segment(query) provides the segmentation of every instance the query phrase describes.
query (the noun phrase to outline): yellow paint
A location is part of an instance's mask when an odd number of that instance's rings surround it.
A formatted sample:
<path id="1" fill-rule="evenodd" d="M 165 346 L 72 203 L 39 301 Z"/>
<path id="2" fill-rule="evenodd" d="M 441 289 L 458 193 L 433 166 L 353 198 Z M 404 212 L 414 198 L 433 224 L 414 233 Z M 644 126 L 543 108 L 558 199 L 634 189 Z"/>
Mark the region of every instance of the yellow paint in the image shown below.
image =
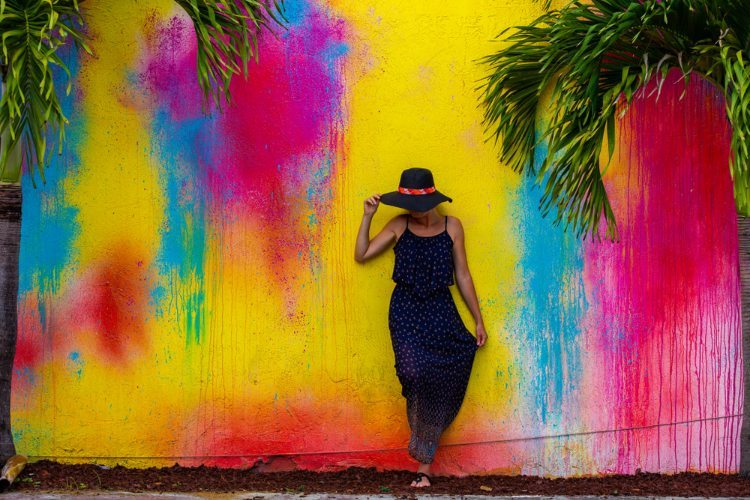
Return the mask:
<path id="1" fill-rule="evenodd" d="M 450 4 L 380 0 L 365 2 L 332 0 L 330 14 L 344 18 L 353 36 L 344 66 L 345 100 L 345 139 L 336 147 L 331 215 L 313 230 L 319 241 L 321 268 L 314 273 L 305 258 L 281 293 L 272 272 L 251 259 L 262 253 L 263 228 L 226 221 L 221 238 L 214 233 L 207 236 L 205 335 L 200 343 L 186 348 L 175 307 L 165 306 L 166 316 L 148 318 L 148 348 L 122 370 L 98 359 L 90 341 L 77 339 L 86 363 L 79 379 L 63 358 L 52 363 L 51 388 L 43 385 L 54 415 L 54 439 L 32 451 L 73 461 L 78 457 L 96 457 L 102 463 L 117 461 L 133 466 L 154 465 L 153 458 L 205 452 L 207 444 L 229 418 L 249 421 L 281 403 L 292 413 L 295 402 L 307 408 L 344 408 L 341 412 L 325 409 L 316 422 L 329 432 L 328 449 L 357 450 L 405 446 L 408 435 L 404 406 L 394 368 L 387 324 L 392 251 L 362 267 L 353 260 L 353 248 L 365 197 L 396 189 L 401 169 L 420 165 L 433 170 L 437 187 L 455 200 L 440 209 L 463 220 L 468 255 L 490 342 L 478 352 L 464 408 L 443 439 L 447 442 L 478 439 L 489 434 L 508 438 L 511 431 L 503 427 L 519 398 L 513 368 L 514 337 L 508 326 L 518 257 L 516 245 L 507 237 L 513 230 L 509 205 L 519 177 L 498 164 L 492 145 L 484 143 L 476 87 L 484 71 L 475 60 L 496 48 L 491 40 L 504 26 L 530 19 L 540 11 L 525 1 L 512 4 L 486 0 Z M 77 177 L 69 179 L 68 201 L 79 208 L 80 237 L 76 241 L 82 270 L 123 238 L 134 244 L 143 257 L 145 273 L 153 273 L 165 208 L 157 159 L 151 152 L 148 117 L 128 90 L 128 73 L 137 65 L 142 26 L 173 11 L 173 3 L 109 0 L 93 3 L 88 14 L 96 59 L 86 61 L 80 76 L 86 132 L 80 152 L 81 164 Z M 161 277 L 168 293 L 175 302 L 198 284 Z M 372 237 L 398 210 L 383 205 L 373 221 Z M 456 288 L 454 296 L 467 326 L 474 332 L 473 321 Z M 272 432 L 268 425 L 247 431 Z"/>
<path id="2" fill-rule="evenodd" d="M 439 211 L 459 217 L 464 224 L 468 259 L 481 304 L 490 342 L 478 352 L 463 409 L 444 439 L 452 442 L 505 421 L 516 400 L 511 373 L 498 380 L 495 367 L 511 368 L 513 335 L 504 322 L 511 310 L 509 289 L 513 287 L 517 249 L 512 240 L 502 237 L 513 233 L 508 204 L 512 198 L 497 193 L 512 193 L 519 183 L 517 175 L 498 165 L 491 144 L 484 144 L 476 86 L 485 73 L 476 60 L 497 48 L 492 39 L 505 26 L 526 20 L 534 13 L 527 3 L 512 5 L 489 1 L 452 4 L 449 8 L 434 2 L 371 1 L 366 3 L 333 1 L 333 10 L 354 26 L 354 51 L 347 60 L 348 103 L 347 152 L 343 178 L 335 197 L 346 229 L 346 259 L 353 251 L 353 244 L 361 218 L 363 200 L 372 194 L 395 190 L 402 169 L 418 165 L 432 169 L 437 187 L 455 200 L 442 205 Z M 394 371 L 387 325 L 387 313 L 393 260 L 391 251 L 365 266 L 353 264 L 347 281 L 332 283 L 343 295 L 340 301 L 357 314 L 345 317 L 351 326 L 339 323 L 336 330 L 352 330 L 351 347 L 363 369 Z M 388 401 L 384 406 L 398 409 L 398 383 L 394 373 L 375 397 Z M 400 210 L 382 205 L 372 222 L 371 237 L 392 217 Z M 456 289 L 453 294 L 468 328 L 473 331 L 474 321 Z"/>
<path id="3" fill-rule="evenodd" d="M 142 27 L 152 14 L 164 15 L 170 2 L 162 1 L 160 10 L 144 8 L 136 2 L 121 1 L 117 2 L 99 2 L 87 8 L 87 17 L 94 40 L 90 43 L 96 57 L 85 62 L 78 80 L 83 96 L 82 114 L 85 118 L 85 137 L 81 149 L 81 166 L 70 188 L 68 201 L 79 208 L 78 221 L 83 229 L 77 241 L 80 254 L 80 265 L 84 266 L 97 257 L 108 244 L 124 237 L 143 246 L 143 251 L 152 257 L 157 248 L 164 208 L 155 161 L 150 155 L 149 118 L 139 109 L 127 105 L 128 83 L 126 79 L 128 71 L 132 70 L 139 55 L 139 38 Z"/>

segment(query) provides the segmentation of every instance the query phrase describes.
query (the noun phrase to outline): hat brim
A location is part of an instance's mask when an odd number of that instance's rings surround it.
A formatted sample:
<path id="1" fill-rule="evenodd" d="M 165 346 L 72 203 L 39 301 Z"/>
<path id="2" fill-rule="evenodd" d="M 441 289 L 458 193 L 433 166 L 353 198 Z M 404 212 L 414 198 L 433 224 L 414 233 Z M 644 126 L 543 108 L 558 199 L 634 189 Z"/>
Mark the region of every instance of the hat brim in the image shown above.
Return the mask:
<path id="1" fill-rule="evenodd" d="M 397 191 L 382 194 L 379 201 L 384 204 L 393 206 L 416 212 L 426 212 L 445 201 L 452 202 L 451 198 L 437 191 L 428 194 L 416 195 L 409 195 L 401 193 Z"/>

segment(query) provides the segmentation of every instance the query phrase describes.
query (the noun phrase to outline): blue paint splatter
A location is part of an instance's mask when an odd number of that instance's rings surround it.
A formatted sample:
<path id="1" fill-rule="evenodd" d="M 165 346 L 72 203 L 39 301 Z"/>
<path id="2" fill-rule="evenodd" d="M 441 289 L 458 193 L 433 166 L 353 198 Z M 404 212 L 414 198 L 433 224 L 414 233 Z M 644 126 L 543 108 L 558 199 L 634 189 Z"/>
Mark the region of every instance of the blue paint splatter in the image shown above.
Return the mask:
<path id="1" fill-rule="evenodd" d="M 46 183 L 42 184 L 39 178 L 35 189 L 30 175 L 25 172 L 22 178 L 22 210 L 21 243 L 19 267 L 19 297 L 37 288 L 40 297 L 57 294 L 60 287 L 60 276 L 64 269 L 71 265 L 75 256 L 72 251 L 72 244 L 80 230 L 77 220 L 78 209 L 65 201 L 64 180 L 77 174 L 76 166 L 80 164 L 78 153 L 85 129 L 82 115 L 76 107 L 75 96 L 72 92 L 70 96 L 61 96 L 62 111 L 71 123 L 66 128 L 66 141 L 63 146 L 63 152 L 60 156 L 54 151 L 45 172 Z M 67 62 L 74 79 L 79 69 L 79 59 L 76 51 L 70 48 L 61 49 L 61 57 Z M 56 67 L 53 71 L 54 81 L 57 88 L 65 88 L 67 77 Z M 57 136 L 50 131 L 47 143 L 57 142 Z"/>
<path id="2" fill-rule="evenodd" d="M 79 380 L 81 379 L 84 365 L 84 361 L 80 357 L 79 353 L 73 350 L 67 357 L 69 369 L 74 372 Z"/>
<path id="3" fill-rule="evenodd" d="M 523 281 L 520 300 L 523 305 L 516 318 L 527 356 L 522 362 L 533 360 L 533 364 L 523 370 L 531 376 L 528 396 L 532 402 L 541 426 L 554 427 L 561 423 L 561 409 L 566 395 L 574 389 L 581 371 L 578 340 L 580 333 L 579 326 L 586 309 L 582 272 L 583 268 L 582 246 L 572 233 L 566 234 L 560 226 L 553 226 L 554 212 L 543 218 L 538 207 L 543 190 L 534 184 L 532 179 L 524 177 L 518 194 L 516 224 L 521 243 L 521 258 L 519 264 Z M 546 146 L 540 145 L 535 152 L 535 164 L 539 165 L 546 154 Z"/>
<path id="4" fill-rule="evenodd" d="M 21 368 L 14 368 L 13 373 L 15 374 L 12 376 L 16 379 L 16 383 L 23 383 L 26 385 L 32 386 L 36 384 L 36 374 L 29 366 L 25 366 Z"/>
<path id="5" fill-rule="evenodd" d="M 335 78 L 337 73 L 337 62 L 349 52 L 349 47 L 347 43 L 336 41 L 330 41 L 322 55 L 328 69 L 329 75 L 333 78 Z"/>
<path id="6" fill-rule="evenodd" d="M 212 139 L 210 135 L 212 118 L 204 116 L 183 120 L 174 120 L 167 109 L 159 108 L 155 113 L 152 126 L 154 141 L 159 140 L 160 169 L 165 189 L 166 208 L 164 228 L 161 232 L 161 242 L 156 258 L 162 274 L 170 282 L 178 282 L 183 288 L 178 294 L 170 293 L 175 299 L 166 306 L 175 308 L 188 345 L 200 343 L 204 330 L 205 284 L 204 277 L 204 263 L 206 255 L 206 217 L 204 196 L 200 186 L 204 180 L 199 167 L 210 163 Z M 163 301 L 167 296 L 167 291 L 160 286 L 151 290 L 150 300 L 158 315 L 162 314 Z"/>
<path id="7" fill-rule="evenodd" d="M 283 13 L 288 22 L 288 26 L 296 26 L 302 24 L 309 13 L 311 9 L 309 2 L 306 0 L 297 0 L 295 1 L 285 1 Z M 288 36 L 289 32 L 286 30 L 282 36 Z"/>

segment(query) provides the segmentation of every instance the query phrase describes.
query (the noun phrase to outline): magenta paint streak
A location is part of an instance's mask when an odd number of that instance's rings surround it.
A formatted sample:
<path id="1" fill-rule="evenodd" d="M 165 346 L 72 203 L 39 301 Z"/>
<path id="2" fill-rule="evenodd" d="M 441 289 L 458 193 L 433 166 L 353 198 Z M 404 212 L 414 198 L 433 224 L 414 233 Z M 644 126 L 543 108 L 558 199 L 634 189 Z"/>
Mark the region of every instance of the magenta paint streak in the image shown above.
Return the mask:
<path id="1" fill-rule="evenodd" d="M 339 101 L 343 92 L 337 75 L 330 72 L 328 49 L 343 42 L 343 26 L 315 10 L 304 25 L 292 28 L 288 35 L 280 39 L 265 37 L 260 49 L 261 63 L 251 67 L 249 81 L 235 80 L 232 85 L 233 104 L 219 120 L 216 132 L 223 137 L 224 147 L 217 149 L 208 178 L 215 203 L 236 208 L 262 221 L 278 237 L 288 231 L 288 224 L 299 201 L 304 199 L 305 192 L 318 163 L 335 147 L 338 133 Z M 288 244 L 295 240 L 298 234 L 285 239 Z"/>
<path id="2" fill-rule="evenodd" d="M 621 242 L 586 245 L 585 276 L 594 307 L 588 319 L 598 365 L 594 369 L 605 374 L 599 390 L 611 413 L 597 424 L 621 430 L 601 436 L 601 447 L 617 450 L 615 472 L 687 470 L 735 471 L 738 464 L 737 442 L 741 410 L 741 352 L 736 214 L 729 171 L 730 131 L 720 92 L 696 76 L 690 83 L 684 100 L 678 99 L 684 87 L 674 72 L 668 75 L 661 95 L 636 99 L 620 124 L 619 155 L 604 180 L 616 214 Z"/>
<path id="3" fill-rule="evenodd" d="M 164 22 L 153 16 L 144 28 L 145 42 L 147 52 L 139 72 L 141 83 L 154 99 L 150 104 L 153 108 L 169 110 L 171 120 L 182 121 L 200 116 L 202 111 L 201 104 L 201 90 L 198 83 L 195 35 L 188 17 L 173 17 Z"/>
<path id="4" fill-rule="evenodd" d="M 261 39 L 258 63 L 250 62 L 248 80 L 235 76 L 230 87 L 232 103 L 221 112 L 214 110 L 209 132 L 199 134 L 207 142 L 184 145 L 200 163 L 200 181 L 212 237 L 220 238 L 224 248 L 242 258 L 251 258 L 260 266 L 276 270 L 280 283 L 295 287 L 286 280 L 305 266 L 315 267 L 313 261 L 320 238 L 318 224 L 329 215 L 335 167 L 341 162 L 344 121 L 341 101 L 344 94 L 341 72 L 345 44 L 346 26 L 342 20 L 334 17 L 317 5 L 309 5 L 301 22 L 289 26 L 287 31 L 278 28 L 276 37 L 264 33 Z M 152 55 L 147 56 L 141 73 L 146 87 L 155 97 L 153 105 L 167 110 L 173 120 L 186 121 L 200 116 L 200 92 L 195 74 L 195 44 L 192 30 L 184 18 L 175 18 L 164 24 L 155 23 L 147 38 Z M 253 244 L 262 246 L 260 254 L 247 255 L 247 234 L 256 234 Z"/>

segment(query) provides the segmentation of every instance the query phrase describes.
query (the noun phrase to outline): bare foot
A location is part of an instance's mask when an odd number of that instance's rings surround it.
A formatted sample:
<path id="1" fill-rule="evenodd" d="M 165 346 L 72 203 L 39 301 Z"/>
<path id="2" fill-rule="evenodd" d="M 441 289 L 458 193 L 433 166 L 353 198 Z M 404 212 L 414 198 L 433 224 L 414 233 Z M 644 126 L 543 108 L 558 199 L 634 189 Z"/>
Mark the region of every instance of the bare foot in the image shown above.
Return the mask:
<path id="1" fill-rule="evenodd" d="M 416 479 L 411 482 L 411 486 L 419 488 L 427 487 L 431 486 L 429 475 L 423 472 L 419 471 L 418 470 Z"/>

